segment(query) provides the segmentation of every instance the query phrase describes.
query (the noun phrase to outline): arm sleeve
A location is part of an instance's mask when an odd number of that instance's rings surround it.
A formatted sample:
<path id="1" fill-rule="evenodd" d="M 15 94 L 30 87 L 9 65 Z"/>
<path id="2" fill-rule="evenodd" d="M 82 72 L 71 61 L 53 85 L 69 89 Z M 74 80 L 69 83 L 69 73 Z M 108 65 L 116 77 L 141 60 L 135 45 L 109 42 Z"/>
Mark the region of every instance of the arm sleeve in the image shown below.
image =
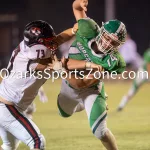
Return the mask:
<path id="1" fill-rule="evenodd" d="M 88 38 L 94 38 L 99 34 L 100 30 L 100 29 L 97 23 L 93 20 L 89 18 L 85 18 L 78 20 L 78 30 L 76 34 L 77 35 L 81 37 Z"/>

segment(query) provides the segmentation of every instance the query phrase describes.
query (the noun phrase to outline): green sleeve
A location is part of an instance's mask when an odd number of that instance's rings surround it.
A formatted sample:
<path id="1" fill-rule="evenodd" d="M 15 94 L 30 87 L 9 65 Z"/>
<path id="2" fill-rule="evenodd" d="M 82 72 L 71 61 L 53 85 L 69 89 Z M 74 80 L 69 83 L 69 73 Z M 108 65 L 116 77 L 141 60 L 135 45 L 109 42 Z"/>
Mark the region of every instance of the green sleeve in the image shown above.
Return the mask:
<path id="1" fill-rule="evenodd" d="M 118 60 L 118 61 L 115 67 L 114 68 L 115 71 L 119 74 L 121 74 L 124 70 L 125 72 L 126 64 L 123 58 L 120 54 L 119 52 L 116 53 Z"/>
<path id="2" fill-rule="evenodd" d="M 76 34 L 77 37 L 88 38 L 88 39 L 93 38 L 95 38 L 99 33 L 99 29 L 100 29 L 97 23 L 93 20 L 89 18 L 86 18 L 78 20 L 78 30 Z"/>

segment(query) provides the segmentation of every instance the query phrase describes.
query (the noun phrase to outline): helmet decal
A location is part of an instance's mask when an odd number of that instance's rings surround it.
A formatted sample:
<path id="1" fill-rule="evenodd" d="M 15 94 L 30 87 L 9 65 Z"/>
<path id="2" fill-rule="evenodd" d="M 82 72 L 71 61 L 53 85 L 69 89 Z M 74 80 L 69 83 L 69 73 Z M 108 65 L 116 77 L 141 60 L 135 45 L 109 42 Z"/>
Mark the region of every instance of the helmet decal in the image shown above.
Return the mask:
<path id="1" fill-rule="evenodd" d="M 41 29 L 36 27 L 32 27 L 34 28 L 31 28 L 31 32 L 37 36 L 41 34 Z"/>

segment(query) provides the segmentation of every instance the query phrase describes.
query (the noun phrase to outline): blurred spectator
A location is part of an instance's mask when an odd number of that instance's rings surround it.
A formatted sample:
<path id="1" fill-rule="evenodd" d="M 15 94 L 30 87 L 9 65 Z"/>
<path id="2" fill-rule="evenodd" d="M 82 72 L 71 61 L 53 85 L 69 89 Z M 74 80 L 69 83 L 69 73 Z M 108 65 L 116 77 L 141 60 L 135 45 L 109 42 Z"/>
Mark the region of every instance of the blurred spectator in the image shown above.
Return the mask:
<path id="1" fill-rule="evenodd" d="M 132 84 L 128 91 L 122 98 L 117 109 L 119 111 L 123 110 L 124 108 L 127 104 L 135 95 L 143 84 L 147 82 L 150 82 L 150 44 L 149 47 L 144 53 L 143 59 L 143 63 L 138 69 L 137 74 L 136 72 L 136 77 L 132 82 Z"/>
<path id="2" fill-rule="evenodd" d="M 142 57 L 138 54 L 137 50 L 137 46 L 135 42 L 130 36 L 128 33 L 125 44 L 122 45 L 119 50 L 125 61 L 127 65 L 127 69 L 128 71 L 131 70 L 137 70 L 141 65 L 143 61 L 142 62 Z"/>

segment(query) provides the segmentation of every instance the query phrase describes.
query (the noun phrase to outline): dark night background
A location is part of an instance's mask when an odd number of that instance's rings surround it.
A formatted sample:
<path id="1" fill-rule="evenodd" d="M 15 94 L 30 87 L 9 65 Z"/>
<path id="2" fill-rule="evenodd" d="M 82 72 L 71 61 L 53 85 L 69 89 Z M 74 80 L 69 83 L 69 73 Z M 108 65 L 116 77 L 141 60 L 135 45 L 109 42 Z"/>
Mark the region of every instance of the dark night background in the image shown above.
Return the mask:
<path id="1" fill-rule="evenodd" d="M 0 15 L 12 14 L 16 16 L 17 19 L 14 21 L 4 21 L 0 18 L 0 33 L 1 31 L 0 38 L 0 56 L 2 60 L 6 55 L 6 53 L 8 57 L 15 46 L 21 41 L 23 37 L 22 33 L 25 25 L 29 22 L 33 20 L 39 19 L 47 21 L 52 25 L 56 33 L 58 33 L 67 28 L 72 27 L 75 21 L 72 10 L 72 4 L 73 0 L 5 0 L 1 1 L 0 8 Z M 128 31 L 137 44 L 138 48 L 138 52 L 142 55 L 145 50 L 149 45 L 150 37 L 150 21 L 149 17 L 150 13 L 150 0 L 115 0 L 116 15 L 116 19 L 119 19 L 125 23 Z M 101 22 L 104 21 L 105 1 L 103 0 L 89 0 L 88 13 L 87 13 L 89 17 L 94 19 L 97 23 L 101 25 Z M 9 31 L 7 37 L 4 28 L 7 28 L 10 32 Z M 5 51 L 3 47 L 4 43 L 8 45 Z"/>

